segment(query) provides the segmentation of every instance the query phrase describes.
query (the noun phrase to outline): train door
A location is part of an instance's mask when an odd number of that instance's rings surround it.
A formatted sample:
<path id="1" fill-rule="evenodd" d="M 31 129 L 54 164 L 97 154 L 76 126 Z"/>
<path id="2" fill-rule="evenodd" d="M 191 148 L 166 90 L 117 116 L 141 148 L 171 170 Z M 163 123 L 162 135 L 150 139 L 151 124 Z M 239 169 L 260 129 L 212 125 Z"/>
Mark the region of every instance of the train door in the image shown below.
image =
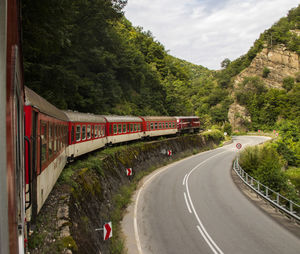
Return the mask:
<path id="1" fill-rule="evenodd" d="M 32 214 L 31 221 L 34 223 L 37 215 L 37 195 L 36 197 L 37 189 L 37 179 L 38 165 L 38 161 L 39 155 L 38 157 L 39 152 L 38 139 L 38 112 L 37 112 L 33 110 L 32 113 L 32 131 L 30 139 L 31 141 L 31 172 L 30 176 L 31 178 L 30 185 L 30 189 L 27 191 L 30 191 L 30 195 L 32 210 Z"/>

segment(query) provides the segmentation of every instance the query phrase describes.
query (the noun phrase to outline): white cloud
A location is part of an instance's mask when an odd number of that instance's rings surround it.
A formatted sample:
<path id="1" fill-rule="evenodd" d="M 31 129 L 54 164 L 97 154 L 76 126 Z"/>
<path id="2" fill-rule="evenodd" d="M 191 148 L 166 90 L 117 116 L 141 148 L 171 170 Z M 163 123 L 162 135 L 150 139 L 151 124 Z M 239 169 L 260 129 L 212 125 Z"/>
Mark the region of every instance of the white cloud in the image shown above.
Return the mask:
<path id="1" fill-rule="evenodd" d="M 150 30 L 157 40 L 163 44 L 167 50 L 170 50 L 170 54 L 196 64 L 202 65 L 211 69 L 220 69 L 220 62 L 226 58 L 233 60 L 246 53 L 263 31 L 268 28 L 282 17 L 286 15 L 289 10 L 299 4 L 299 0 L 189 0 L 128 0 L 128 4 L 125 8 L 125 16 L 132 22 L 134 26 L 141 26 L 146 30 Z"/>

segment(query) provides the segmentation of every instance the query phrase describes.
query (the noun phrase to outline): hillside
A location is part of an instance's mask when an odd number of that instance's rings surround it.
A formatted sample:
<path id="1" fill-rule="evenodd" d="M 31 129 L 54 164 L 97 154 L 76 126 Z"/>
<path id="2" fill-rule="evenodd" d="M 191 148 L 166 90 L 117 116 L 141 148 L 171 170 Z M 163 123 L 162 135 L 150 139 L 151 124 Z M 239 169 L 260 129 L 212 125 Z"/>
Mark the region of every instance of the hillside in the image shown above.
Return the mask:
<path id="1" fill-rule="evenodd" d="M 299 100 L 297 100 L 299 87 L 300 75 L 300 65 L 299 61 L 300 49 L 300 38 L 299 34 L 300 24 L 300 6 L 289 12 L 288 16 L 281 19 L 269 29 L 264 32 L 247 54 L 229 65 L 228 69 L 233 68 L 234 64 L 242 59 L 252 59 L 250 62 L 244 61 L 244 68 L 234 75 L 231 80 L 234 102 L 230 107 L 228 114 L 229 120 L 234 129 L 248 130 L 269 129 L 275 128 L 276 122 L 280 119 L 289 119 L 299 121 Z"/>

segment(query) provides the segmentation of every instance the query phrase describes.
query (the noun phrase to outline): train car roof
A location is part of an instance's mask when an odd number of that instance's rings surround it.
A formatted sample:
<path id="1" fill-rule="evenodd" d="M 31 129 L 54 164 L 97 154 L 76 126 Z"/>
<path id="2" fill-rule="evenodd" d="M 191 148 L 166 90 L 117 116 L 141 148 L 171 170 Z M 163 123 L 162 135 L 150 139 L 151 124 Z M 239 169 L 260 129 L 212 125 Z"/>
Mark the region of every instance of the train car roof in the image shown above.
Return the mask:
<path id="1" fill-rule="evenodd" d="M 67 121 L 69 120 L 65 113 L 57 108 L 46 100 L 40 96 L 32 90 L 25 86 L 25 105 L 30 106 L 31 106 L 37 109 L 41 112 L 48 115 L 56 118 L 60 120 Z"/>
<path id="2" fill-rule="evenodd" d="M 176 121 L 176 118 L 175 117 L 167 116 L 143 116 L 142 118 L 146 121 Z"/>
<path id="3" fill-rule="evenodd" d="M 64 112 L 68 117 L 71 122 L 95 122 L 106 123 L 106 121 L 104 117 L 100 115 L 97 115 L 89 113 L 83 113 L 75 111 L 67 110 L 68 111 L 64 111 Z"/>
<path id="4" fill-rule="evenodd" d="M 175 116 L 175 117 L 177 120 L 182 119 L 199 119 L 199 117 L 197 116 Z"/>
<path id="5" fill-rule="evenodd" d="M 142 119 L 140 117 L 130 116 L 120 116 L 114 115 L 111 115 L 107 116 L 103 116 L 107 121 L 108 122 L 142 122 Z"/>

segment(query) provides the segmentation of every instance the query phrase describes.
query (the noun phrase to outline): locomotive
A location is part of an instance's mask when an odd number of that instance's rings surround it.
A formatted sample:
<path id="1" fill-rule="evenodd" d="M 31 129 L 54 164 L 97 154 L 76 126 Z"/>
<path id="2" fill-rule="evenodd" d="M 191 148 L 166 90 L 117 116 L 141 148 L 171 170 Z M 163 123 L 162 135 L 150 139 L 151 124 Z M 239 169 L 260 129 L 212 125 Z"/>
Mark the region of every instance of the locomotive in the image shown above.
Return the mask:
<path id="1" fill-rule="evenodd" d="M 148 138 L 172 135 L 188 132 L 198 132 L 200 128 L 199 118 L 194 116 L 187 117 L 155 116 L 134 116 L 98 115 L 73 111 L 64 111 L 60 110 L 30 89 L 24 86 L 22 59 L 20 12 L 20 0 L 1 0 L 0 6 L 0 117 L 7 120 L 0 122 L 0 203 L 0 254 L 8 254 L 25 253 L 28 229 L 28 225 L 34 221 L 51 191 L 66 164 L 72 161 L 77 157 L 100 148 L 130 141 Z"/>

